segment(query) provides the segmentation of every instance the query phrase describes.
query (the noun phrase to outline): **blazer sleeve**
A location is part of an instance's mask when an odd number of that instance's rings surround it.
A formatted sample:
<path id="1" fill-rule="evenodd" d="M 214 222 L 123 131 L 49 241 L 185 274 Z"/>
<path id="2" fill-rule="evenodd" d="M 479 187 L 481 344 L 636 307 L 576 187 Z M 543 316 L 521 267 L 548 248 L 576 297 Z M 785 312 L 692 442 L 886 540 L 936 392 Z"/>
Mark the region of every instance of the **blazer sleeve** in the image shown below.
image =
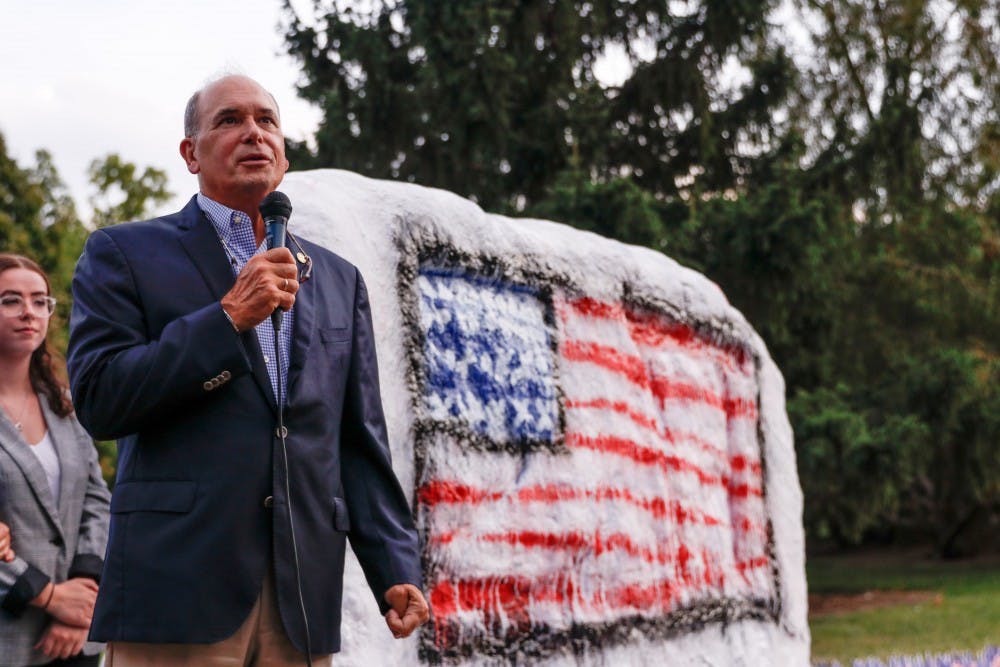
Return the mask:
<path id="1" fill-rule="evenodd" d="M 82 475 L 86 471 L 87 479 L 78 525 L 69 531 L 77 533 L 76 550 L 69 564 L 67 578 L 87 577 L 99 582 L 107 540 L 110 494 L 101 473 L 97 452 L 90 437 L 73 417 L 69 417 L 76 437 L 76 443 L 83 455 L 85 471 L 74 469 L 63 469 L 62 475 Z M 16 616 L 22 613 L 30 601 L 39 595 L 50 580 L 50 576 L 34 565 L 32 551 L 29 547 L 26 551 L 18 550 L 16 558 L 9 563 L 0 561 L 0 607 Z"/>
<path id="2" fill-rule="evenodd" d="M 20 616 L 30 601 L 40 595 L 50 580 L 49 576 L 18 555 L 10 563 L 0 561 L 0 608 L 15 616 Z"/>
<path id="3" fill-rule="evenodd" d="M 250 372 L 250 363 L 242 343 L 225 316 L 219 302 L 214 302 L 171 321 L 153 337 L 147 330 L 143 299 L 150 296 L 139 292 L 133 271 L 152 270 L 148 267 L 133 267 L 115 241 L 105 230 L 96 230 L 89 238 L 77 266 L 72 285 L 73 302 L 67 360 L 73 399 L 79 421 L 95 439 L 113 439 L 137 432 L 143 426 L 168 415 L 169 410 L 204 394 L 204 382 L 226 368 L 234 378 Z M 169 281 L 170 276 L 160 276 L 161 281 Z"/>
<path id="4" fill-rule="evenodd" d="M 0 607 L 15 617 L 20 616 L 30 601 L 38 596 L 50 580 L 49 576 L 26 560 L 23 552 L 18 551 L 14 559 L 8 562 L 0 560 Z M 11 498 L 7 486 L 4 469 L 0 468 L 0 508 L 12 502 L 20 502 L 20 498 Z"/>
<path id="5" fill-rule="evenodd" d="M 99 583 L 104 560 L 108 534 L 110 494 L 101 471 L 98 454 L 92 440 L 79 424 L 75 423 L 78 439 L 86 454 L 87 484 L 81 512 L 78 534 L 77 547 L 69 568 L 68 577 L 88 577 Z"/>
<path id="6" fill-rule="evenodd" d="M 363 278 L 357 273 L 354 313 L 353 341 L 342 425 L 342 481 L 351 519 L 350 542 L 383 615 L 390 609 L 383 595 L 393 585 L 407 583 L 421 586 L 420 557 L 417 534 L 409 504 L 393 471 L 380 393 L 377 364 L 369 301 Z"/>

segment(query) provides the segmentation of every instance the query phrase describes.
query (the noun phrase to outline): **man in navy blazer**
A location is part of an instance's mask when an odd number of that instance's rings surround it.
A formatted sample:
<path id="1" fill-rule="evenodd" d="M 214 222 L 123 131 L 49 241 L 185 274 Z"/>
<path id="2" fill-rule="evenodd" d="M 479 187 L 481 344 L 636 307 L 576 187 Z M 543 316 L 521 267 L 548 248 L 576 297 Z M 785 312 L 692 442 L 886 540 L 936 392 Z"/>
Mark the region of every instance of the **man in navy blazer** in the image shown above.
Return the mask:
<path id="1" fill-rule="evenodd" d="M 364 282 L 353 264 L 303 239 L 295 257 L 287 248 L 266 249 L 259 202 L 277 187 L 288 167 L 275 99 L 250 78 L 229 75 L 204 86 L 188 103 L 181 152 L 201 191 L 177 214 L 94 231 L 76 268 L 68 359 L 71 387 L 78 418 L 94 437 L 120 441 L 108 550 L 92 627 L 92 638 L 109 642 L 109 666 L 203 664 L 234 659 L 243 664 L 306 664 L 306 650 L 323 661 L 338 650 L 345 540 L 349 538 L 393 635 L 405 637 L 428 618 L 428 606 L 420 590 L 420 555 L 409 504 L 392 470 L 380 397 L 370 310 Z M 258 628 L 269 622 L 280 636 L 274 647 Z M 277 307 L 283 312 L 277 336 L 270 317 Z M 285 429 L 277 428 L 280 396 Z M 299 282 L 311 260 L 311 280 Z"/>

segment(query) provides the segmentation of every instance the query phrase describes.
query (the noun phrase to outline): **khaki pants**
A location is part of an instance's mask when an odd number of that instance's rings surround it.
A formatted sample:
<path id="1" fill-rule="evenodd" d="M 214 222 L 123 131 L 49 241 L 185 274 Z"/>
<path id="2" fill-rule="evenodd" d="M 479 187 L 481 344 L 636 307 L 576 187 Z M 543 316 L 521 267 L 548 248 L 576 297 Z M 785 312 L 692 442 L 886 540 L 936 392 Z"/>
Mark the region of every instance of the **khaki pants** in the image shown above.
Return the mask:
<path id="1" fill-rule="evenodd" d="M 285 633 L 277 605 L 273 572 L 269 569 L 260 595 L 247 619 L 230 638 L 211 644 L 167 644 L 120 642 L 112 642 L 107 645 L 106 667 L 184 667 L 193 665 L 211 667 L 303 667 L 306 663 L 305 655 L 293 646 Z M 332 655 L 313 656 L 313 667 L 331 667 Z"/>

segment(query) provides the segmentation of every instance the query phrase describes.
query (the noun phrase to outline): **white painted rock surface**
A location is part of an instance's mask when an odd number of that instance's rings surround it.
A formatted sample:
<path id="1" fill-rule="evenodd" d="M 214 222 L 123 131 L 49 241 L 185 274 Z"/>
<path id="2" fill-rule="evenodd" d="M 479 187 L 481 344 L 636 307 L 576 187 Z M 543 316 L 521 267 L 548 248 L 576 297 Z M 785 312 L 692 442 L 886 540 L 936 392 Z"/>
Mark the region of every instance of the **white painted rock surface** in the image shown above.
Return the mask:
<path id="1" fill-rule="evenodd" d="M 440 664 L 785 666 L 808 665 L 809 648 L 801 498 L 781 376 L 759 337 L 711 281 L 654 251 L 625 245 L 554 222 L 498 217 L 449 192 L 369 179 L 341 170 L 290 173 L 281 187 L 295 205 L 289 230 L 329 248 L 360 267 L 369 289 L 378 346 L 382 390 L 396 472 L 414 504 L 424 552 L 425 587 L 435 614 L 418 638 L 392 641 L 353 557 L 346 576 L 341 666 Z"/>

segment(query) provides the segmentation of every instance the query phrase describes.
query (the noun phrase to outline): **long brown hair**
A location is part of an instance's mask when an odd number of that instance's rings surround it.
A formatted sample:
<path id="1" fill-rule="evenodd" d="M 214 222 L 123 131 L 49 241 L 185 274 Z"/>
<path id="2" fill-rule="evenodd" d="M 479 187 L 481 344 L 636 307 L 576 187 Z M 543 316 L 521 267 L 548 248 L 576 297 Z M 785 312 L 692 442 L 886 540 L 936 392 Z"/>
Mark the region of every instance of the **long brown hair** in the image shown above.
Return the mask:
<path id="1" fill-rule="evenodd" d="M 45 396 L 51 409 L 60 417 L 66 417 L 72 413 L 73 409 L 66 386 L 59 378 L 57 372 L 56 357 L 49 343 L 47 334 L 41 345 L 32 354 L 29 365 L 29 379 L 34 390 Z M 45 282 L 47 294 L 51 296 L 51 285 L 45 272 L 36 262 L 24 256 L 10 253 L 0 253 L 0 273 L 13 268 L 27 269 L 40 275 Z"/>

